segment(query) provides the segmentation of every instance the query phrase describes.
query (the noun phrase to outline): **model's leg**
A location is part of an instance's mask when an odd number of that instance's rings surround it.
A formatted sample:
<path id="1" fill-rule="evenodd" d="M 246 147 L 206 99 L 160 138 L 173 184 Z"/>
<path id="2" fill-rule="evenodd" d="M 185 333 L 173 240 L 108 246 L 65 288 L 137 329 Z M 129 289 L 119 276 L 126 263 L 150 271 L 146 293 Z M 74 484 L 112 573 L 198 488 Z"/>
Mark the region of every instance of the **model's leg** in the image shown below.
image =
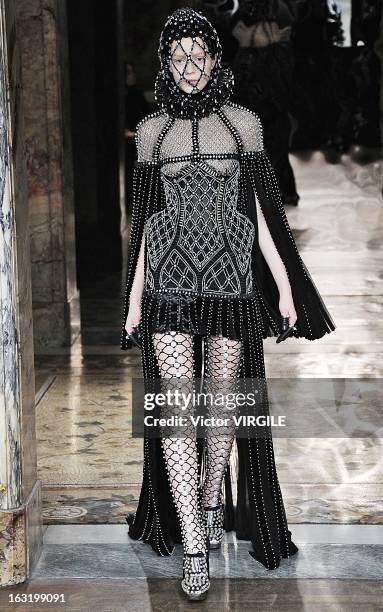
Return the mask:
<path id="1" fill-rule="evenodd" d="M 172 428 L 168 426 L 162 436 L 162 444 L 173 497 L 180 520 L 183 537 L 184 552 L 195 553 L 204 552 L 206 547 L 204 526 L 201 520 L 198 503 L 198 462 L 195 429 L 191 423 L 180 431 L 175 428 L 172 435 Z M 193 340 L 192 336 L 176 332 L 157 333 L 153 337 L 156 356 L 162 379 L 170 379 L 162 382 L 165 390 L 178 388 L 184 391 L 187 386 L 187 379 L 192 380 L 194 375 Z M 161 412 L 161 416 L 168 417 L 173 415 L 177 416 L 180 411 L 176 406 L 166 405 Z M 181 376 L 184 381 L 177 381 Z"/>
<path id="2" fill-rule="evenodd" d="M 205 377 L 205 388 L 213 394 L 217 393 L 230 394 L 236 392 L 236 381 L 241 363 L 242 349 L 242 344 L 240 340 L 234 340 L 223 337 L 212 336 L 207 338 L 207 355 Z M 235 423 L 231 420 L 227 425 L 219 427 L 206 427 L 207 447 L 207 467 L 203 495 L 203 507 L 216 508 L 220 502 L 221 488 L 222 482 L 230 456 L 232 446 L 235 435 Z M 220 418 L 229 417 L 236 413 L 235 407 L 229 410 L 218 405 L 209 408 L 210 415 Z"/>

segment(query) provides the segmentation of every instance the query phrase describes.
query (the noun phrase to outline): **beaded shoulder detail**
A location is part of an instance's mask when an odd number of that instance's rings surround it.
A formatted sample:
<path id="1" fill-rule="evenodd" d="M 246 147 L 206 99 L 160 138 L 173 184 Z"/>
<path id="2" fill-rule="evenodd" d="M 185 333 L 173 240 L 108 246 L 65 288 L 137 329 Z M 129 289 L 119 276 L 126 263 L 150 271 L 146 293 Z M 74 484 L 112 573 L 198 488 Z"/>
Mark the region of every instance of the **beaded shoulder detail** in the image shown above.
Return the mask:
<path id="1" fill-rule="evenodd" d="M 232 102 L 225 103 L 216 111 L 203 118 L 183 119 L 172 117 L 160 110 L 147 116 L 138 124 L 136 134 L 136 142 L 138 157 L 138 164 L 161 165 L 183 160 L 223 159 L 234 158 L 239 159 L 242 155 L 246 157 L 264 151 L 262 125 L 259 116 L 250 110 Z"/>
<path id="2" fill-rule="evenodd" d="M 145 116 L 138 124 L 136 128 L 135 141 L 137 152 L 137 162 L 148 162 L 153 163 L 155 160 L 155 150 L 159 139 L 169 119 L 168 115 L 162 111 L 158 111 Z"/>
<path id="3" fill-rule="evenodd" d="M 222 108 L 227 118 L 233 125 L 237 131 L 241 139 L 243 147 L 243 152 L 250 152 L 263 151 L 264 149 L 263 134 L 263 128 L 259 115 L 247 108 L 231 101 L 228 101 Z"/>

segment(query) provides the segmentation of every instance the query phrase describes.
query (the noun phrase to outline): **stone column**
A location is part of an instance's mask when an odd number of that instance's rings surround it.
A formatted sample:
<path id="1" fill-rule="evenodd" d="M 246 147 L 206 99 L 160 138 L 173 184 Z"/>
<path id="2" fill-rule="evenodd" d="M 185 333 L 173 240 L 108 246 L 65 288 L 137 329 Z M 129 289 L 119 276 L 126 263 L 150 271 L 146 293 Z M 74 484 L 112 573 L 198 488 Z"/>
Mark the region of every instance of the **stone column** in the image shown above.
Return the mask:
<path id="1" fill-rule="evenodd" d="M 35 353 L 50 347 L 69 346 L 80 332 L 79 292 L 77 288 L 76 271 L 74 205 L 70 111 L 69 70 L 67 43 L 66 4 L 65 0 L 16 0 L 17 12 L 17 24 L 22 54 L 22 82 L 25 104 L 25 138 L 28 180 L 28 200 L 31 241 L 34 335 Z"/>
<path id="2" fill-rule="evenodd" d="M 381 141 L 383 144 L 383 8 L 381 9 L 380 24 L 380 33 L 379 37 L 375 43 L 374 48 L 380 62 L 380 105 L 379 103 L 380 111 L 380 129 Z"/>
<path id="3" fill-rule="evenodd" d="M 42 539 L 41 500 L 41 483 L 36 476 L 36 450 L 34 408 L 34 367 L 29 228 L 25 179 L 23 109 L 20 82 L 20 61 L 13 0 L 0 0 L 0 331 L 1 341 L 0 362 L 0 586 L 15 584 L 25 580 L 39 555 Z"/>

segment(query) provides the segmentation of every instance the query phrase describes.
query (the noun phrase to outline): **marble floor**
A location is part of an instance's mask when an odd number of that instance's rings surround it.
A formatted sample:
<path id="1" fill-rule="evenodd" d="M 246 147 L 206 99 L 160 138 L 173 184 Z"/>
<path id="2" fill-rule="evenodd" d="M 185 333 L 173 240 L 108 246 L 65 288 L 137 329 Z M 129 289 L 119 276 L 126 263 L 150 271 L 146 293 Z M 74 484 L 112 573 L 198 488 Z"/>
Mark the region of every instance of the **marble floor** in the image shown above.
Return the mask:
<path id="1" fill-rule="evenodd" d="M 197 604 L 185 602 L 178 585 L 178 581 L 171 578 L 154 579 L 102 578 L 84 580 L 61 578 L 53 581 L 48 579 L 35 580 L 24 586 L 0 591 L 0 604 L 2 610 L 16 610 L 20 612 L 63 609 L 63 604 L 49 607 L 34 603 L 36 596 L 52 597 L 63 594 L 66 608 L 78 612 L 92 611 L 103 612 L 186 612 L 198 609 L 203 612 L 241 612 L 245 609 L 251 612 L 281 611 L 286 612 L 357 612 L 362 609 L 371 612 L 381 612 L 382 584 L 376 580 L 331 579 L 301 579 L 257 580 L 244 578 L 232 579 L 216 579 L 212 583 L 207 600 Z M 9 597 L 18 595 L 30 599 L 31 603 L 8 605 Z"/>
<path id="2" fill-rule="evenodd" d="M 293 525 L 292 536 L 299 549 L 291 559 L 283 559 L 279 568 L 270 572 L 249 556 L 250 543 L 236 540 L 232 533 L 227 534 L 221 550 L 212 552 L 210 556 L 211 587 L 207 599 L 197 605 L 202 611 L 239 612 L 246 608 L 255 612 L 270 610 L 294 612 L 319 611 L 348 612 L 361 609 L 371 611 L 380 610 L 383 592 L 383 525 Z M 182 549 L 178 545 L 171 557 L 159 557 L 144 543 L 131 541 L 127 535 L 126 527 L 121 525 L 50 525 L 45 529 L 43 552 L 30 580 L 27 584 L 0 590 L 0 610 L 43 610 L 41 603 L 34 603 L 34 598 L 40 594 L 62 595 L 66 607 L 72 611 L 123 612 L 145 612 L 186 611 L 195 609 L 196 604 L 187 602 L 181 592 L 179 584 L 182 565 Z M 27 604 L 9 602 L 17 596 L 32 597 Z M 64 604 L 48 604 L 43 609 L 56 610 L 62 609 Z"/>
<path id="3" fill-rule="evenodd" d="M 316 342 L 294 339 L 277 345 L 272 338 L 265 341 L 265 362 L 270 380 L 303 378 L 337 380 L 341 384 L 368 380 L 374 387 L 375 411 L 369 433 L 363 430 L 372 396 L 370 392 L 354 393 L 359 399 L 355 431 L 346 434 L 341 427 L 328 437 L 275 438 L 274 443 L 278 472 L 290 524 L 383 524 L 382 414 L 379 396 L 383 366 L 383 320 L 381 316 L 383 299 L 382 253 L 383 213 L 381 194 L 383 167 L 381 162 L 371 162 L 360 165 L 344 154 L 337 164 L 327 164 L 322 153 L 317 152 L 303 158 L 291 156 L 301 197 L 299 207 L 287 207 L 287 214 L 301 253 L 337 326 L 336 331 Z M 141 376 L 140 356 L 137 350 L 122 352 L 119 347 L 122 280 L 112 275 L 81 292 L 82 333 L 70 348 L 48 349 L 36 356 L 38 472 L 43 484 L 44 520 L 46 524 L 123 524 L 127 513 L 134 510 L 138 498 L 142 468 L 142 440 L 131 437 L 131 378 Z M 305 416 L 305 404 L 301 402 L 301 414 Z M 355 403 L 349 407 L 355 417 Z M 361 406 L 366 396 L 370 400 Z"/>
<path id="4" fill-rule="evenodd" d="M 213 551 L 210 555 L 211 578 L 272 578 L 361 579 L 383 579 L 383 526 L 369 525 L 357 526 L 297 525 L 292 527 L 292 537 L 300 551 L 290 559 L 283 559 L 279 568 L 270 572 L 248 554 L 252 543 L 236 540 L 234 533 L 227 533 L 221 552 Z M 120 525 L 57 525 L 48 527 L 45 533 L 43 553 L 31 579 L 52 578 L 124 578 L 178 578 L 182 572 L 182 547 L 177 545 L 171 557 L 158 557 L 147 544 L 131 540 L 127 534 L 127 527 Z"/>

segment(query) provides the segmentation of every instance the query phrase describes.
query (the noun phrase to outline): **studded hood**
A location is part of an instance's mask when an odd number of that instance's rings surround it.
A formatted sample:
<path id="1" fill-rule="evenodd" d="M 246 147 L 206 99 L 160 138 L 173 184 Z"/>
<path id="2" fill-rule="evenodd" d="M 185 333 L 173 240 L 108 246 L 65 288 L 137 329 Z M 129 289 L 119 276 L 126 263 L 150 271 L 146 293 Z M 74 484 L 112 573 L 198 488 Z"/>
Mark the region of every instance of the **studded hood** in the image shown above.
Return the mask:
<path id="1" fill-rule="evenodd" d="M 158 52 L 161 68 L 157 76 L 155 84 L 155 98 L 162 110 L 171 116 L 181 118 L 203 117 L 218 109 L 230 98 L 234 84 L 234 78 L 231 69 L 222 67 L 222 48 L 216 30 L 208 20 L 201 13 L 189 8 L 183 8 L 175 11 L 167 20 L 160 37 Z M 180 87 L 181 81 L 185 79 L 186 64 L 191 62 L 200 76 L 190 93 L 183 91 Z M 205 62 L 203 57 L 194 58 L 199 50 L 202 56 L 208 54 L 215 59 L 215 64 L 210 73 L 205 70 Z M 186 50 L 181 41 L 186 38 L 193 38 L 192 49 Z M 187 61 L 174 60 L 174 54 L 178 49 Z M 202 89 L 198 89 L 198 83 L 203 77 L 208 81 Z M 172 67 L 176 76 L 172 75 Z M 173 42 L 177 43 L 171 49 Z"/>

